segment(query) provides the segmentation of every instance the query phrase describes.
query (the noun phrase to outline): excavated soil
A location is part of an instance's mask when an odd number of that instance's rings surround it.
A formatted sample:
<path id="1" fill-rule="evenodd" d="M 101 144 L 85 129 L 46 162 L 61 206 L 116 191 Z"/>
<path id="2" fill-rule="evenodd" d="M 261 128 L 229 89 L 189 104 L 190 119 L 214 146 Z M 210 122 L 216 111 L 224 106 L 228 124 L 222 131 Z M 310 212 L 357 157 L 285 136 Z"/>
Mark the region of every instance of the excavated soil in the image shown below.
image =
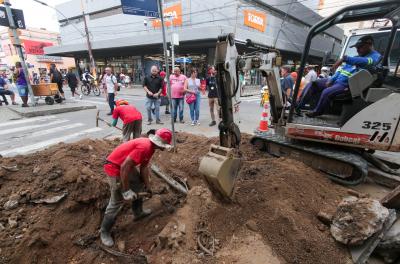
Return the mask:
<path id="1" fill-rule="evenodd" d="M 72 144 L 62 144 L 31 155 L 0 159 L 0 249 L 0 263 L 133 263 L 131 256 L 135 256 L 136 263 L 145 263 L 138 255 L 147 255 L 149 263 L 340 263 L 351 263 L 347 250 L 333 240 L 328 229 L 316 218 L 319 210 L 332 210 L 347 193 L 347 189 L 332 183 L 321 174 L 294 160 L 273 158 L 255 149 L 249 142 L 250 136 L 245 135 L 241 146 L 244 162 L 237 182 L 233 202 L 224 201 L 216 195 L 212 195 L 198 169 L 200 159 L 208 150 L 210 144 L 219 142 L 216 138 L 209 138 L 183 133 L 178 134 L 178 152 L 156 152 L 153 162 L 164 172 L 175 178 L 185 179 L 191 190 L 186 198 L 173 191 L 156 177 L 151 178 L 157 195 L 145 202 L 145 206 L 153 209 L 153 215 L 146 220 L 134 222 L 127 203 L 112 231 L 116 242 L 113 250 L 123 252 L 125 256 L 116 256 L 105 251 L 99 245 L 98 230 L 109 195 L 105 176 L 102 170 L 103 160 L 120 141 L 85 140 Z M 205 230 L 215 238 L 215 256 L 209 256 L 197 247 L 197 238 L 201 230 Z M 175 235 L 170 236 L 174 243 L 166 247 L 161 247 L 159 241 L 170 228 Z M 64 193 L 65 198 L 53 204 L 37 203 L 44 198 L 51 198 Z M 17 205 L 9 202 L 18 201 Z"/>

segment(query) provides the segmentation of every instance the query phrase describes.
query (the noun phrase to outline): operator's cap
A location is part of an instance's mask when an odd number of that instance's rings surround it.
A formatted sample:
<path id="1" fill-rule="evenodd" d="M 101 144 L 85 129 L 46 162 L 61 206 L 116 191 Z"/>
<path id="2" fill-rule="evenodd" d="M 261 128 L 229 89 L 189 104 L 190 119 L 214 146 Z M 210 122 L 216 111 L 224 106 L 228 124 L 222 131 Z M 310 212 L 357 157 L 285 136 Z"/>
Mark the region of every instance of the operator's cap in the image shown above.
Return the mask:
<path id="1" fill-rule="evenodd" d="M 351 48 L 358 47 L 359 47 L 366 44 L 371 45 L 375 44 L 374 43 L 373 37 L 370 35 L 366 35 L 362 37 L 353 45 L 349 47 Z"/>
<path id="2" fill-rule="evenodd" d="M 169 129 L 165 128 L 161 128 L 156 131 L 155 134 L 149 134 L 149 137 L 150 141 L 156 145 L 161 148 L 165 148 L 169 149 L 173 146 L 171 146 L 172 137 L 172 133 Z"/>

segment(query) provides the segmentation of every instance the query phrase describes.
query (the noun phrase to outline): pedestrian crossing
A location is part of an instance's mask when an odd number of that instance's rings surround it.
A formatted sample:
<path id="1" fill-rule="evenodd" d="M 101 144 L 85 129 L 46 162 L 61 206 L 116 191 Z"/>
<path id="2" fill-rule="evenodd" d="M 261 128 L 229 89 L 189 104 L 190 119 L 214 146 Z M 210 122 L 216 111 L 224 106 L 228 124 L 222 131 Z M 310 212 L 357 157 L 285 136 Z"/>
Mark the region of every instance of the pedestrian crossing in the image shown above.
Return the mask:
<path id="1" fill-rule="evenodd" d="M 110 132 L 107 128 L 95 127 L 93 123 L 91 125 L 73 121 L 66 118 L 62 118 L 53 115 L 51 116 L 44 116 L 5 122 L 0 124 L 0 155 L 4 157 L 9 157 L 17 155 L 23 155 L 35 152 L 63 142 L 67 143 L 77 141 L 83 138 L 102 138 L 110 134 Z"/>

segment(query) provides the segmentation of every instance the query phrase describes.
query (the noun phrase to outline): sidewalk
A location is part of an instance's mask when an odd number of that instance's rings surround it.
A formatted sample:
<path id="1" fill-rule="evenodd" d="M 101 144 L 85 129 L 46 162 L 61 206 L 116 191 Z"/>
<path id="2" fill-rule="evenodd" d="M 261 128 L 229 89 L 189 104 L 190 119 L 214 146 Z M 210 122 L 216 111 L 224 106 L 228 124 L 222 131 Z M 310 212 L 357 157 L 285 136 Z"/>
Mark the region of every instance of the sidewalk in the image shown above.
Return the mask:
<path id="1" fill-rule="evenodd" d="M 18 116 L 23 117 L 31 117 L 47 115 L 57 114 L 76 111 L 91 109 L 95 109 L 96 107 L 95 105 L 81 102 L 73 101 L 69 100 L 60 104 L 56 103 L 52 105 L 48 105 L 42 102 L 41 102 L 36 106 L 25 107 L 21 107 L 21 105 L 10 105 L 4 108 L 11 111 Z M 0 111 L 3 112 L 2 107 Z"/>
<path id="2" fill-rule="evenodd" d="M 20 119 L 23 117 L 17 113 L 16 112 L 9 109 L 8 107 L 4 106 L 0 106 L 0 124 L 4 123 L 5 122 Z"/>

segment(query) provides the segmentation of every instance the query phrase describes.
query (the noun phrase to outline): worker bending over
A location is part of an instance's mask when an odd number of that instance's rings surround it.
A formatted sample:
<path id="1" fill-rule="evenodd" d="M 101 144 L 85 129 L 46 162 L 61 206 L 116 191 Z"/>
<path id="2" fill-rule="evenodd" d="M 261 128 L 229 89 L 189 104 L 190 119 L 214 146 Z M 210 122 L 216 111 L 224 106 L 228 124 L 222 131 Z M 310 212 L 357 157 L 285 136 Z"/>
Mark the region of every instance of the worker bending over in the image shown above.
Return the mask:
<path id="1" fill-rule="evenodd" d="M 296 108 L 296 113 L 301 115 L 300 110 L 315 94 L 322 92 L 318 102 L 316 106 L 313 110 L 306 113 L 307 117 L 313 117 L 322 115 L 324 110 L 329 103 L 329 100 L 333 97 L 342 94 L 348 90 L 348 80 L 350 77 L 361 69 L 371 69 L 379 63 L 381 59 L 381 54 L 373 49 L 373 38 L 368 35 L 360 38 L 351 48 L 356 47 L 358 55 L 353 57 L 344 55 L 343 57 L 334 64 L 333 69 L 338 69 L 333 76 L 329 78 L 318 79 L 317 81 L 307 84 L 304 90 Z"/>
<path id="2" fill-rule="evenodd" d="M 126 100 L 121 99 L 116 101 L 116 107 L 113 112 L 112 116 L 113 120 L 111 124 L 112 126 L 116 126 L 119 117 L 122 119 L 123 125 L 122 132 L 123 138 L 123 142 L 129 141 L 132 134 L 133 139 L 140 137 L 142 130 L 142 116 L 140 112 L 133 106 L 129 104 Z"/>
<path id="3" fill-rule="evenodd" d="M 112 237 L 110 231 L 116 220 L 117 215 L 122 209 L 124 201 L 132 201 L 131 205 L 134 216 L 134 222 L 151 214 L 151 209 L 143 210 L 143 199 L 137 196 L 139 192 L 147 192 L 151 194 L 149 163 L 156 149 L 164 150 L 171 147 L 172 132 L 164 127 L 156 131 L 155 134 L 150 134 L 148 138 L 137 138 L 122 144 L 115 149 L 107 158 L 104 166 L 104 170 L 107 175 L 110 188 L 110 198 L 101 226 L 100 232 L 101 241 L 104 245 L 109 247 L 113 246 L 114 242 Z"/>

